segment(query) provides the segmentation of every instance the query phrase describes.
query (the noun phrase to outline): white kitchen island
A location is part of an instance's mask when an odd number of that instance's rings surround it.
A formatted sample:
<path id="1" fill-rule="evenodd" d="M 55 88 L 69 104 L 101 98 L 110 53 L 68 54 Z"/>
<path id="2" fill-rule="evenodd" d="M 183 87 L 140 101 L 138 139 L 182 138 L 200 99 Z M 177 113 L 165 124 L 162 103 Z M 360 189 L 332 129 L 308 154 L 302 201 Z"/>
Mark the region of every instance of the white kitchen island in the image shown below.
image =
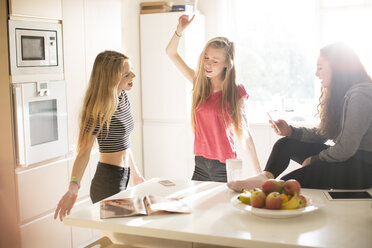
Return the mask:
<path id="1" fill-rule="evenodd" d="M 100 203 L 94 204 L 72 214 L 64 219 L 64 223 L 68 225 L 89 228 L 99 229 L 102 236 L 109 236 L 114 243 L 121 243 L 139 247 L 226 247 L 338 247 L 372 247 L 372 200 L 329 201 L 325 196 L 323 190 L 302 189 L 302 192 L 312 199 L 319 206 L 318 210 L 295 217 L 279 219 L 260 217 L 238 209 L 232 205 L 231 200 L 237 194 L 228 189 L 225 184 L 213 182 L 176 181 L 176 186 L 164 186 L 158 183 L 159 178 L 154 178 L 109 198 L 119 198 L 143 196 L 149 194 L 161 196 L 183 197 L 183 201 L 189 204 L 192 209 L 192 214 L 167 214 L 107 219 L 99 219 Z M 367 190 L 372 194 L 372 189 Z"/>

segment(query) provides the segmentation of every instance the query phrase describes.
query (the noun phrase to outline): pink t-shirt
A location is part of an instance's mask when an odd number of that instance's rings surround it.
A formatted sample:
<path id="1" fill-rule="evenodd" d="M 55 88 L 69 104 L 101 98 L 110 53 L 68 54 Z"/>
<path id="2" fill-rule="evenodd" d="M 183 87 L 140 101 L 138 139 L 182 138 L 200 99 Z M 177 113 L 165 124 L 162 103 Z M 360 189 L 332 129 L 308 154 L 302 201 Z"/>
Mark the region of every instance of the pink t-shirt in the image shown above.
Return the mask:
<path id="1" fill-rule="evenodd" d="M 225 163 L 226 159 L 233 158 L 237 156 L 234 143 L 234 132 L 227 110 L 225 109 L 224 115 L 226 122 L 225 126 L 223 118 L 220 108 L 220 104 L 222 96 L 222 90 L 211 94 L 207 100 L 196 109 L 195 114 L 195 128 L 194 151 L 195 156 L 202 156 L 209 159 L 218 160 L 223 163 Z M 238 93 L 239 99 L 244 96 L 248 100 L 248 95 L 243 85 L 238 85 Z"/>

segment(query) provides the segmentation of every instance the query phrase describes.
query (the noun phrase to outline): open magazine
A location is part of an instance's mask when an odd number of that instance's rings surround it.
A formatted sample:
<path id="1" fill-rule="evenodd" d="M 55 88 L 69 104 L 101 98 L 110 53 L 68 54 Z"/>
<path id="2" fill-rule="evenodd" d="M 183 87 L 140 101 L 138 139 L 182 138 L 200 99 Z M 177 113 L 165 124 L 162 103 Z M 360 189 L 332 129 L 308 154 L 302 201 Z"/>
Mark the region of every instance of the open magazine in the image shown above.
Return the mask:
<path id="1" fill-rule="evenodd" d="M 126 198 L 116 199 L 104 200 L 100 202 L 100 217 L 101 219 L 121 217 L 126 217 L 138 215 L 150 215 L 156 213 L 162 212 L 177 213 L 191 213 L 191 210 L 187 204 L 176 198 L 169 198 L 150 195 L 147 195 L 143 197 L 133 198 Z"/>

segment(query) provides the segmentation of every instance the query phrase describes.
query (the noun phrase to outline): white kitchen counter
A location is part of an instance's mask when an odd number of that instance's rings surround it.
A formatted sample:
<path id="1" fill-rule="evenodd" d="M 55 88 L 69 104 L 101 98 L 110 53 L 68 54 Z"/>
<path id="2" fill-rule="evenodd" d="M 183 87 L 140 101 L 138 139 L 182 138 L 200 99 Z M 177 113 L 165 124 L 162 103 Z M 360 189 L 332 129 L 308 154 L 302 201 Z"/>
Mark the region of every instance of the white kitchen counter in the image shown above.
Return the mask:
<path id="1" fill-rule="evenodd" d="M 323 190 L 302 189 L 301 191 L 320 205 L 319 210 L 292 218 L 278 219 L 259 217 L 235 208 L 229 201 L 236 195 L 222 183 L 211 182 L 177 181 L 175 186 L 161 186 L 157 177 L 143 183 L 109 198 L 137 197 L 148 194 L 178 197 L 183 196 L 185 201 L 191 206 L 193 212 L 189 214 L 168 214 L 108 219 L 99 219 L 99 203 L 87 207 L 70 215 L 64 219 L 64 224 L 81 227 L 100 229 L 103 235 L 107 235 L 116 242 L 122 242 L 137 246 L 152 247 L 207 247 L 202 244 L 207 244 L 211 247 L 227 246 L 234 247 L 357 247 L 371 247 L 372 241 L 372 201 L 329 201 L 325 196 Z M 367 190 L 372 194 L 372 189 Z"/>

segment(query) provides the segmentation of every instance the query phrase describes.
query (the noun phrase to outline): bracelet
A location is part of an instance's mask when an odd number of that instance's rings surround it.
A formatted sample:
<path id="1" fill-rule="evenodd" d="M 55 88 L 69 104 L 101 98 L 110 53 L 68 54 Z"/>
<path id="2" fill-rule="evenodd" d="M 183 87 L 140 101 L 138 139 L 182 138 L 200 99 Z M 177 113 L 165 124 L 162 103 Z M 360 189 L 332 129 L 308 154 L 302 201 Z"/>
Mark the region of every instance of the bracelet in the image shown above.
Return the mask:
<path id="1" fill-rule="evenodd" d="M 70 184 L 74 184 L 78 186 L 78 189 L 80 189 L 80 185 L 78 181 L 70 181 Z"/>
<path id="2" fill-rule="evenodd" d="M 176 36 L 181 37 L 183 36 L 181 34 L 180 36 L 177 32 L 177 29 L 175 32 Z"/>

